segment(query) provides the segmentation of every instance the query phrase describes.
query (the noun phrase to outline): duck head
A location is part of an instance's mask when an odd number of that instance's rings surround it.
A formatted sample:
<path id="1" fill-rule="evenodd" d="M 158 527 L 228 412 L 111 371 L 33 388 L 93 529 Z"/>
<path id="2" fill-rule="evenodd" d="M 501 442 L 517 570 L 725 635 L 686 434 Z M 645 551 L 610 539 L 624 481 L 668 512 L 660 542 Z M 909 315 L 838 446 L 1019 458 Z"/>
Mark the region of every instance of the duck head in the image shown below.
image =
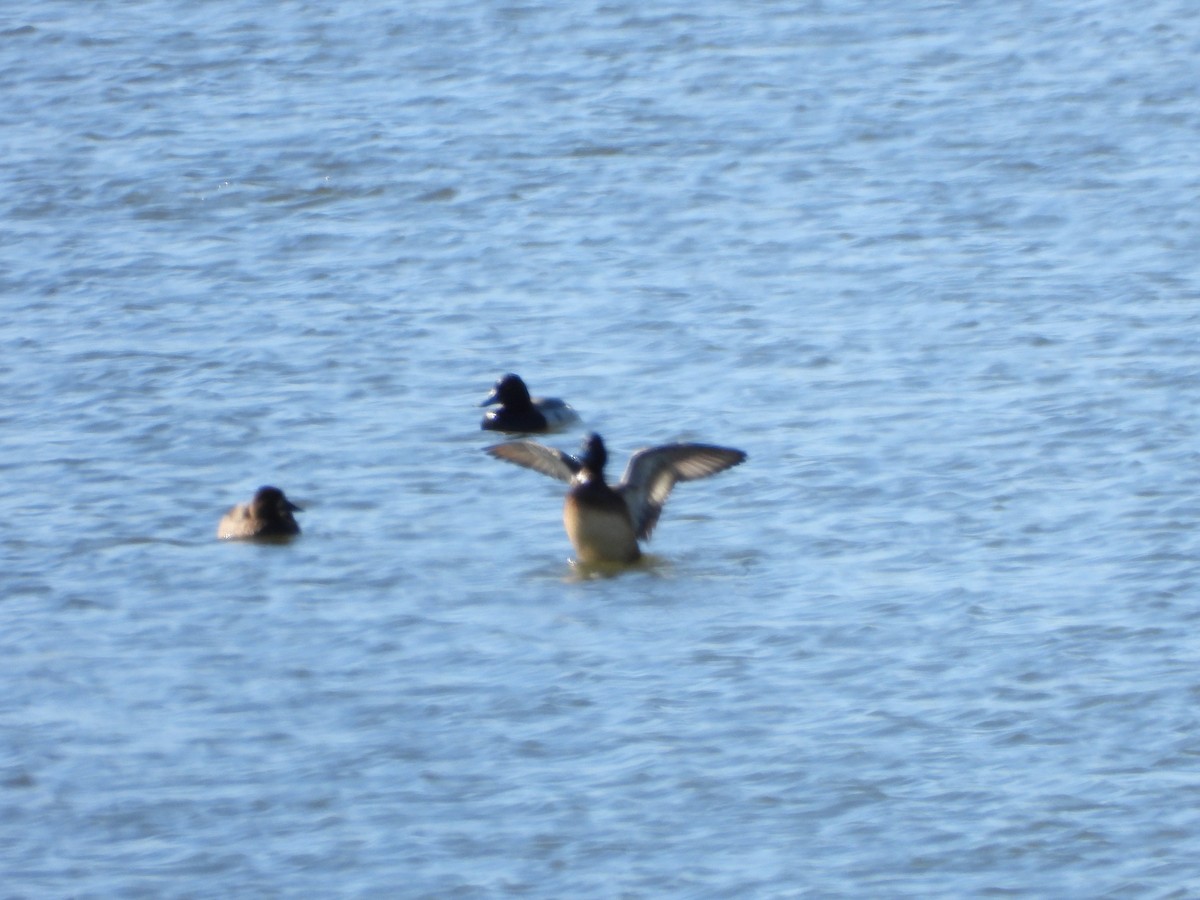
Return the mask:
<path id="1" fill-rule="evenodd" d="M 480 407 L 498 404 L 506 406 L 527 406 L 531 404 L 531 398 L 525 382 L 517 374 L 509 373 L 497 381 L 489 395 L 481 402 Z"/>

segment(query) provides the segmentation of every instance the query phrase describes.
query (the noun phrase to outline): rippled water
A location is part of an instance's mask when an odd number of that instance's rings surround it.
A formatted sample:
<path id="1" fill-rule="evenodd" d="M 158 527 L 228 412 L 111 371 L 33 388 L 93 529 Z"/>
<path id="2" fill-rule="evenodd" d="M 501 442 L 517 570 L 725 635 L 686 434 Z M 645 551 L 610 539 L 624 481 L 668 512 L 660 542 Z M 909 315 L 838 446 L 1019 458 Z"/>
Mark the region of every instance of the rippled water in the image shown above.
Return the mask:
<path id="1" fill-rule="evenodd" d="M 59 2 L 24 9 L 0 28 L 0 375 L 0 515 L 0 893 L 4 896 L 1194 896 L 1200 893 L 1199 401 L 1200 11 L 1188 3 L 611 3 L 569 7 L 441 3 Z M 507 370 L 577 406 L 585 425 L 550 442 L 572 448 L 587 428 L 603 432 L 617 463 L 646 443 L 700 439 L 745 448 L 749 463 L 672 496 L 644 567 L 607 579 L 580 578 L 560 523 L 561 485 L 484 457 L 477 402 Z M 304 506 L 302 538 L 285 548 L 221 544 L 212 537 L 222 511 L 272 482 Z"/>

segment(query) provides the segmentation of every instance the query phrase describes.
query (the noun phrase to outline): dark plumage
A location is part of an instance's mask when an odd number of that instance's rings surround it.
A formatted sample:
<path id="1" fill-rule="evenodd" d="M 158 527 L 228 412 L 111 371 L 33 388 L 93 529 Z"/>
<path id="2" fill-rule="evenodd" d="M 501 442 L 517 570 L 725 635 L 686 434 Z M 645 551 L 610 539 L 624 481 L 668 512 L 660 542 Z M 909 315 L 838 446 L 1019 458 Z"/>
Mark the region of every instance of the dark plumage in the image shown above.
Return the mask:
<path id="1" fill-rule="evenodd" d="M 300 528 L 293 515 L 293 511 L 302 511 L 300 507 L 288 500 L 281 489 L 271 486 L 263 486 L 258 489 L 250 503 L 234 505 L 220 521 L 217 531 L 218 539 L 279 539 L 300 534 Z"/>
<path id="2" fill-rule="evenodd" d="M 481 425 L 481 429 L 515 433 L 543 433 L 564 427 L 578 420 L 578 416 L 568 404 L 557 398 L 532 398 L 526 385 L 518 375 L 510 373 L 504 376 L 497 382 L 488 396 L 480 405 L 487 406 L 499 404 L 498 408 L 485 413 Z"/>

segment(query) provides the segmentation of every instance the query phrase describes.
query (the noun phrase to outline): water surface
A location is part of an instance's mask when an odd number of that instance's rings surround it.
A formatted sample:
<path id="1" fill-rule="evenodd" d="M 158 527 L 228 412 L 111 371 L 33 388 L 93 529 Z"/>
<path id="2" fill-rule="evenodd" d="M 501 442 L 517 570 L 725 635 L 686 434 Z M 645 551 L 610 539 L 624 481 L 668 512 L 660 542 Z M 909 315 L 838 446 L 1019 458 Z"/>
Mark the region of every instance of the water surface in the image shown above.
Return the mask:
<path id="1" fill-rule="evenodd" d="M 1184 897 L 1200 893 L 1197 589 L 1200 553 L 1198 191 L 1200 13 L 1183 1 L 963 4 L 605 3 L 573 8 L 455 3 L 61 3 L 26 9 L 0 29 L 0 290 L 7 315 L 0 317 L 0 514 L 0 878 L 5 896 L 909 896 Z M 584 425 L 551 441 L 571 449 L 589 428 L 604 434 L 617 469 L 638 446 L 695 439 L 745 448 L 748 464 L 676 491 L 649 548 L 653 564 L 610 578 L 579 578 L 560 522 L 561 484 L 486 458 L 476 402 L 505 370 L 578 408 Z M 212 537 L 221 512 L 271 482 L 305 507 L 302 538 L 285 547 L 220 544 Z"/>

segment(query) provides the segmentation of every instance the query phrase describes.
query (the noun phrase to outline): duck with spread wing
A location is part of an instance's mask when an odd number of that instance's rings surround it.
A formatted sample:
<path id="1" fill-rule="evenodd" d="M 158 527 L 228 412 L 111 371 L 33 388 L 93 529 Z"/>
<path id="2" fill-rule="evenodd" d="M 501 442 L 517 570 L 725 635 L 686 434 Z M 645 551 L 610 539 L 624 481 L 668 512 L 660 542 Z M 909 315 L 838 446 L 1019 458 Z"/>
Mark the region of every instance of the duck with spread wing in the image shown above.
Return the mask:
<path id="1" fill-rule="evenodd" d="M 571 484 L 564 505 L 564 527 L 581 563 L 632 563 L 642 556 L 637 542 L 648 540 L 656 525 L 667 497 L 676 483 L 708 477 L 745 461 L 746 453 L 736 449 L 697 443 L 675 443 L 639 450 L 631 456 L 620 482 L 610 486 L 603 475 L 608 455 L 602 438 L 594 432 L 585 438 L 581 458 L 535 442 L 525 440 L 499 444 L 484 449 L 494 457 L 528 468 Z"/>

